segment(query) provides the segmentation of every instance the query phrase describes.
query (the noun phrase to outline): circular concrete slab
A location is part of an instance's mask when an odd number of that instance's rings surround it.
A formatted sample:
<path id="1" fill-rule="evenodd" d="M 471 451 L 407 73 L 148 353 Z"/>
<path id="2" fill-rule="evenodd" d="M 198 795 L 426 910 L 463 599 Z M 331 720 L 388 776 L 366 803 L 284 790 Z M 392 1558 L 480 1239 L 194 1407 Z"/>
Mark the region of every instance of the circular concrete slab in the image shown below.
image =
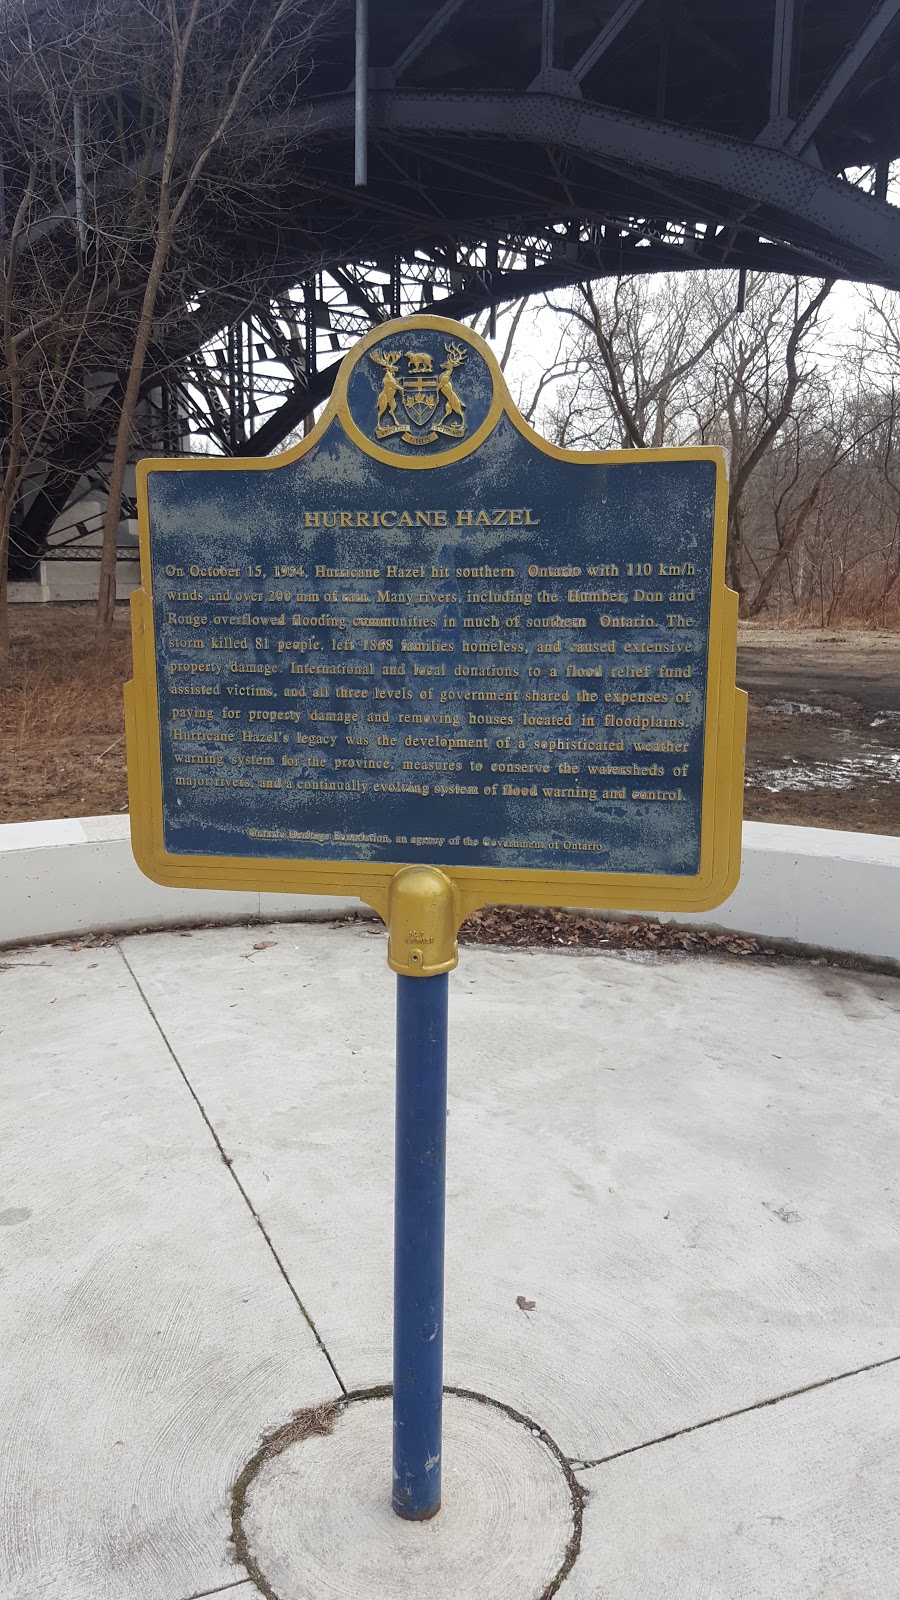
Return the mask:
<path id="1" fill-rule="evenodd" d="M 335 1409 L 330 1432 L 315 1432 L 283 1443 L 276 1435 L 244 1475 L 236 1509 L 236 1540 L 240 1556 L 264 1594 L 281 1600 L 447 1600 L 550 1600 L 577 1556 L 581 1527 L 581 1491 L 555 1444 L 532 1423 L 501 1406 L 475 1396 L 445 1392 L 442 1507 L 437 1516 L 424 1524 L 399 1519 L 390 1507 L 392 1416 L 390 1395 L 352 1397 Z"/>

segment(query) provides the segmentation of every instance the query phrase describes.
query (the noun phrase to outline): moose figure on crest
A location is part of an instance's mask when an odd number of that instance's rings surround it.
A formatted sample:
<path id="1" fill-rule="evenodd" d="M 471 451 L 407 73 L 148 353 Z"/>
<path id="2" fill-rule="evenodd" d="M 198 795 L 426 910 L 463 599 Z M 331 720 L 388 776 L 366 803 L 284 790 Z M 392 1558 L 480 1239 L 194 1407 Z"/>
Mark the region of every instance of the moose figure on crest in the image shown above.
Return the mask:
<path id="1" fill-rule="evenodd" d="M 396 370 L 403 354 L 399 349 L 385 352 L 374 351 L 370 353 L 373 361 L 384 369 L 382 387 L 376 402 L 376 433 L 379 437 L 388 432 L 399 431 L 403 426 L 398 419 L 396 409 L 400 386 Z M 394 428 L 384 422 L 385 412 L 392 420 Z"/>
<path id="2" fill-rule="evenodd" d="M 466 358 L 467 353 L 464 346 L 454 342 L 444 346 L 448 358 L 442 363 L 441 372 L 437 385 L 438 393 L 445 399 L 445 408 L 441 423 L 446 424 L 451 416 L 459 417 L 459 428 L 452 430 L 462 433 L 465 427 L 464 411 L 465 405 L 453 388 L 452 375 L 455 369 L 461 365 Z"/>

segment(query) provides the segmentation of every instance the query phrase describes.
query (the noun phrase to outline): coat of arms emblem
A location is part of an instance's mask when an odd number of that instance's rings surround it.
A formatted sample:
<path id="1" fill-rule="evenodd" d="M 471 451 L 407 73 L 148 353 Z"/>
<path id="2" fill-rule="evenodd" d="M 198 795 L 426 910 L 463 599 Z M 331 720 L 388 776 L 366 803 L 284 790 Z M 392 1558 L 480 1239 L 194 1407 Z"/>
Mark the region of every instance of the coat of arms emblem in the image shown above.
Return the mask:
<path id="1" fill-rule="evenodd" d="M 453 373 L 466 359 L 466 346 L 456 342 L 445 343 L 445 358 L 438 372 L 434 374 L 432 354 L 422 351 L 406 351 L 406 371 L 399 370 L 404 354 L 402 350 L 370 351 L 370 359 L 383 369 L 383 382 L 376 401 L 375 437 L 382 440 L 398 433 L 407 444 L 418 446 L 430 445 L 442 435 L 454 439 L 462 439 L 466 433 L 465 404 L 453 387 Z"/>

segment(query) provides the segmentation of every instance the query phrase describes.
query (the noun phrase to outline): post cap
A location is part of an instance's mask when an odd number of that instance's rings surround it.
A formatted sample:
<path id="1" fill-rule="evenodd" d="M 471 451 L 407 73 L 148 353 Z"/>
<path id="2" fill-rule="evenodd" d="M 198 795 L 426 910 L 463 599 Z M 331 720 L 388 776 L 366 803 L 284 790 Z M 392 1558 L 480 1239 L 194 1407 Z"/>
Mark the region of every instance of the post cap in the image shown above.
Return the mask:
<path id="1" fill-rule="evenodd" d="M 436 868 L 414 865 L 401 868 L 391 880 L 388 898 L 388 964 L 395 971 L 405 976 L 430 977 L 449 971 L 459 963 L 456 935 L 458 923 L 455 893 L 452 881 Z"/>

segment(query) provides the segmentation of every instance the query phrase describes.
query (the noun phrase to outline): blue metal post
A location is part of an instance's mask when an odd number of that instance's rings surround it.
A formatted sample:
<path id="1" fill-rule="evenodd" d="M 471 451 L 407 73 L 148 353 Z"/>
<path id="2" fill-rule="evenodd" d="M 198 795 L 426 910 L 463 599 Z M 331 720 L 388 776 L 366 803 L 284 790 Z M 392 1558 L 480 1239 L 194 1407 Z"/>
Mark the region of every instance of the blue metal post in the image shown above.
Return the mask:
<path id="1" fill-rule="evenodd" d="M 405 1519 L 426 1520 L 439 1511 L 441 1494 L 445 1176 L 447 1079 L 447 1019 L 448 978 L 446 973 L 424 978 L 397 975 L 393 1420 L 393 1510 Z"/>

